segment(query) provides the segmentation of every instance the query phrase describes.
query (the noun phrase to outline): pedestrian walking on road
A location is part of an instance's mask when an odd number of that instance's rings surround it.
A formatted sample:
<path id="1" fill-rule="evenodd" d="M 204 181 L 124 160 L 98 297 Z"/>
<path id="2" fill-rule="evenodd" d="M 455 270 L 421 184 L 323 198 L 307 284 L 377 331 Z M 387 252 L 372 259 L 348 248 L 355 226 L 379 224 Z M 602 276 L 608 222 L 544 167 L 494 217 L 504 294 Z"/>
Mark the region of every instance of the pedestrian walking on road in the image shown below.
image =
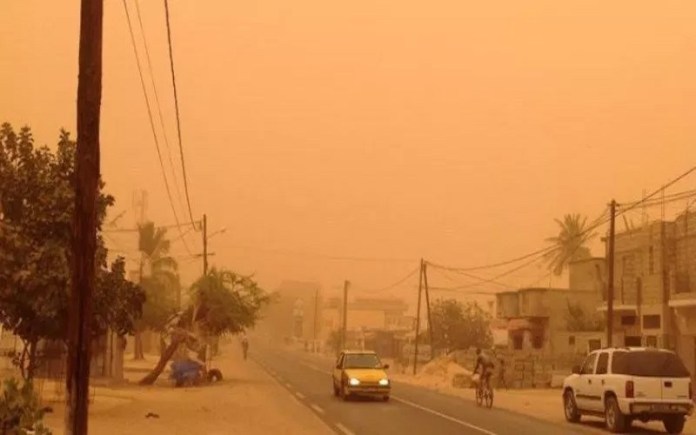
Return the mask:
<path id="1" fill-rule="evenodd" d="M 247 360 L 249 344 L 248 338 L 245 333 L 242 333 L 241 343 L 243 352 L 243 356 L 244 360 Z"/>

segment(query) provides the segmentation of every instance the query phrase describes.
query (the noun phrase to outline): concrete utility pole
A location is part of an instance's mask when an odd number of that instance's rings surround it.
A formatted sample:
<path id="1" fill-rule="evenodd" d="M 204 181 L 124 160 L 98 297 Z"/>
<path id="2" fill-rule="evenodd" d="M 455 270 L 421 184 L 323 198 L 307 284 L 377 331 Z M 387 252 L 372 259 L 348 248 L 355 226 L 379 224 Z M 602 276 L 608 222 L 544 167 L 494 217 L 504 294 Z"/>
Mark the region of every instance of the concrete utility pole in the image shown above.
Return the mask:
<path id="1" fill-rule="evenodd" d="M 88 408 L 91 353 L 91 333 L 92 299 L 96 270 L 95 257 L 97 241 L 97 200 L 99 188 L 100 164 L 100 110 L 102 90 L 102 47 L 103 25 L 103 0 L 81 0 L 79 59 L 79 72 L 77 96 L 77 132 L 75 200 L 73 223 L 73 246 L 72 285 L 69 306 L 68 335 L 68 352 L 66 382 L 67 395 L 65 425 L 65 434 L 70 435 L 86 435 L 88 431 Z"/>
<path id="2" fill-rule="evenodd" d="M 416 375 L 417 373 L 418 355 L 419 339 L 420 325 L 421 307 L 422 289 L 424 270 L 424 262 L 421 258 L 420 266 L 417 308 L 416 325 L 415 338 L 414 355 L 413 374 Z"/>
<path id="3" fill-rule="evenodd" d="M 203 277 L 207 276 L 208 272 L 208 255 L 207 244 L 208 240 L 207 233 L 207 216 L 205 213 L 203 216 L 202 225 L 203 247 Z"/>
<path id="4" fill-rule="evenodd" d="M 609 241 L 609 245 L 607 259 L 608 263 L 607 304 L 607 347 L 613 346 L 613 342 L 614 300 L 614 274 L 615 238 L 616 201 L 612 200 L 610 204 L 610 218 Z"/>
<path id="5" fill-rule="evenodd" d="M 344 285 L 344 292 L 342 324 L 341 350 L 345 349 L 347 336 L 347 318 L 348 296 L 348 292 L 350 285 L 350 281 L 345 280 Z"/>

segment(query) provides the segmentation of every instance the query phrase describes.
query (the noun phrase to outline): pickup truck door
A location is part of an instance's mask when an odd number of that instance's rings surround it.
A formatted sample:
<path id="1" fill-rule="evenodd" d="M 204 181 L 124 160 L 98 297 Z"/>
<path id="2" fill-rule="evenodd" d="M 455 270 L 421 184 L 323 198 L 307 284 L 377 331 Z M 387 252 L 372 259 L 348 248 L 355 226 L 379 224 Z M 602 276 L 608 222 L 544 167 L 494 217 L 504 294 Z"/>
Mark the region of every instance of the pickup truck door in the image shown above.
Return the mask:
<path id="1" fill-rule="evenodd" d="M 591 398 L 593 393 L 592 388 L 592 383 L 594 375 L 594 370 L 597 359 L 597 352 L 593 352 L 587 356 L 581 368 L 581 370 L 576 380 L 575 388 L 574 388 L 577 407 L 582 410 L 593 410 Z"/>

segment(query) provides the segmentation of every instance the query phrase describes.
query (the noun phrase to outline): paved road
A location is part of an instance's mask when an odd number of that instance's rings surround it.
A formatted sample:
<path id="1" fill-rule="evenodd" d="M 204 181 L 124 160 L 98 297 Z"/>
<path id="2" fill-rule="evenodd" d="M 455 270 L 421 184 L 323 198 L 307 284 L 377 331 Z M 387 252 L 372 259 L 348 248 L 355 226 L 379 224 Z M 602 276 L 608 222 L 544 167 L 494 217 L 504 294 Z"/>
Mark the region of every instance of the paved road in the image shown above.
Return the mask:
<path id="1" fill-rule="evenodd" d="M 487 435 L 559 435 L 588 434 L 585 430 L 568 425 L 559 426 L 503 410 L 479 408 L 472 401 L 465 401 L 422 388 L 396 383 L 392 386 L 392 401 L 388 403 L 366 400 L 359 400 L 347 402 L 333 396 L 331 385 L 330 362 L 292 352 L 258 350 L 251 356 L 301 402 L 312 409 L 318 416 L 338 433 L 346 435 L 428 434 Z"/>

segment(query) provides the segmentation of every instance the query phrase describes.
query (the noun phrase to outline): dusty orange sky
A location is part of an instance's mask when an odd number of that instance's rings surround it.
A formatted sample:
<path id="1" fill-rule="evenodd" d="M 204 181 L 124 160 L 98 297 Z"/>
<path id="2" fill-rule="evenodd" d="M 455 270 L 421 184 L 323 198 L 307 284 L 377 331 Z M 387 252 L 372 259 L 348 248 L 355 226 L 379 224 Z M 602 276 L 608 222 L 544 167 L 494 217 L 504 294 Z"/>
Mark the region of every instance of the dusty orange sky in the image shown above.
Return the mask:
<path id="1" fill-rule="evenodd" d="M 552 219 L 574 211 L 596 217 L 611 198 L 635 199 L 689 168 L 696 160 L 696 2 L 690 1 L 656 2 L 626 1 L 452 1 L 358 0 L 341 4 L 315 0 L 270 0 L 250 2 L 171 0 L 171 7 L 185 152 L 194 212 L 209 215 L 211 233 L 224 225 L 229 231 L 211 240 L 214 262 L 246 273 L 255 272 L 262 284 L 272 288 L 282 279 L 318 280 L 330 289 L 350 278 L 359 288 L 388 285 L 416 267 L 420 256 L 442 263 L 466 266 L 505 259 L 537 249 L 557 230 Z M 3 0 L 0 16 L 0 120 L 31 125 L 39 142 L 53 144 L 62 125 L 74 132 L 79 2 Z M 136 188 L 150 191 L 149 217 L 159 224 L 173 223 L 148 122 L 121 1 L 106 0 L 105 21 L 102 167 L 109 191 L 117 197 L 116 213 L 128 210 L 120 225 L 132 226 L 131 194 Z M 174 146 L 175 129 L 162 1 L 140 0 L 169 138 Z M 410 259 L 414 262 L 364 262 L 331 260 L 268 251 L 296 251 L 341 256 Z M 535 266 L 507 279 L 511 285 L 527 284 L 545 273 Z M 190 281 L 200 270 L 200 264 L 182 260 L 184 278 Z M 133 239 L 111 236 L 123 250 L 135 250 Z M 674 190 L 690 190 L 696 182 L 691 177 Z M 415 280 L 391 293 L 398 294 L 416 284 Z M 193 250 L 201 250 L 197 238 L 189 237 Z M 179 242 L 174 254 L 187 254 Z"/>

